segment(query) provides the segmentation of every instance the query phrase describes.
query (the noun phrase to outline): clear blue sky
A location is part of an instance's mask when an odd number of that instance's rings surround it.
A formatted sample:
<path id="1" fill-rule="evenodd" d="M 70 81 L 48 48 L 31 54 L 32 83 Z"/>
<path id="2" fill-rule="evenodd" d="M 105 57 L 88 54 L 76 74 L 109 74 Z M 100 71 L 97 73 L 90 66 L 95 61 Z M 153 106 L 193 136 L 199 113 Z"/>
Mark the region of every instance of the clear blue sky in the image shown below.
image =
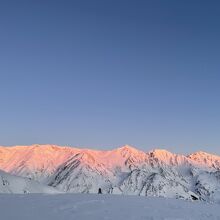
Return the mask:
<path id="1" fill-rule="evenodd" d="M 176 152 L 192 152 L 198 150 L 203 150 L 220 154 L 220 2 L 216 0 L 208 1 L 199 0 L 171 1 L 160 1 L 156 0 L 142 1 L 115 0 L 85 1 L 28 0 L 0 1 L 0 145 L 23 145 L 39 143 L 48 143 L 62 145 L 69 145 L 105 149 L 116 147 L 125 144 L 130 144 L 144 150 L 155 148 L 164 148 Z"/>

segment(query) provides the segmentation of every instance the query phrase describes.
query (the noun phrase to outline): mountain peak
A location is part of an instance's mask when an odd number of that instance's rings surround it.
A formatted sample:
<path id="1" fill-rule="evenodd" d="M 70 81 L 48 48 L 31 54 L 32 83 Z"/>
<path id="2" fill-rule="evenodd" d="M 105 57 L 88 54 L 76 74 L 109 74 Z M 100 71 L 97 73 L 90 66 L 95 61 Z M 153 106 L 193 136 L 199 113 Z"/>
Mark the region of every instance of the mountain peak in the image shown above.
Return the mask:
<path id="1" fill-rule="evenodd" d="M 187 156 L 190 159 L 197 165 L 204 167 L 205 165 L 205 167 L 214 168 L 219 168 L 220 166 L 220 156 L 201 151 L 199 151 L 194 153 L 193 153 Z"/>
<path id="2" fill-rule="evenodd" d="M 154 149 L 148 153 L 151 158 L 155 158 L 159 161 L 163 163 L 168 165 L 175 166 L 182 165 L 187 163 L 187 158 L 183 155 L 172 153 L 164 149 Z"/>
<path id="3" fill-rule="evenodd" d="M 152 150 L 148 153 L 153 156 L 153 155 L 159 159 L 163 159 L 168 157 L 172 157 L 176 154 L 174 154 L 164 149 L 156 149 Z"/>
<path id="4" fill-rule="evenodd" d="M 136 148 L 130 145 L 126 145 L 119 147 L 118 150 L 123 150 L 134 151 L 138 151 Z"/>
<path id="5" fill-rule="evenodd" d="M 124 156 L 135 155 L 140 155 L 145 154 L 144 152 L 139 150 L 136 148 L 129 145 L 125 145 L 121 147 L 116 149 L 116 152 L 120 152 L 120 154 Z"/>
<path id="6" fill-rule="evenodd" d="M 187 157 L 191 159 L 201 160 L 202 158 L 202 160 L 206 159 L 213 160 L 220 160 L 220 156 L 212 154 L 202 151 L 199 151 L 188 155 Z"/>
<path id="7" fill-rule="evenodd" d="M 204 151 L 198 151 L 190 154 L 189 153 L 189 157 L 190 155 L 199 156 L 218 156 L 210 153 L 208 153 Z"/>

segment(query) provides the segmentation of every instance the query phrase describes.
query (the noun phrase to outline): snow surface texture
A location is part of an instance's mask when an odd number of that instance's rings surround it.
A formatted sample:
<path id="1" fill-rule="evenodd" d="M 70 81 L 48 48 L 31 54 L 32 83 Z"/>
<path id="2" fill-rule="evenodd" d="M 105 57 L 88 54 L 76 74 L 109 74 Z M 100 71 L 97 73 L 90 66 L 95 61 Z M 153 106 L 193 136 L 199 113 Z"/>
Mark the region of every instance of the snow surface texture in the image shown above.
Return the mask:
<path id="1" fill-rule="evenodd" d="M 35 184 L 39 185 L 39 192 L 45 192 L 40 189 L 40 184 L 49 189 L 56 189 L 62 192 L 79 193 L 97 193 L 100 187 L 103 194 L 119 194 L 130 195 L 153 196 L 171 198 L 177 198 L 189 200 L 201 200 L 220 203 L 220 156 L 210 154 L 203 152 L 197 152 L 187 156 L 172 153 L 165 150 L 158 149 L 148 152 L 144 152 L 127 145 L 110 151 L 101 151 L 86 149 L 82 149 L 67 147 L 62 147 L 51 145 L 34 145 L 32 146 L 0 147 L 0 169 L 11 174 L 27 178 L 32 180 L 29 185 Z M 12 189 L 6 190 L 7 186 L 3 184 L 2 189 L 0 186 L 0 192 L 18 192 Z M 21 187 L 20 194 L 24 189 L 26 193 L 34 190 L 26 190 Z"/>
<path id="2" fill-rule="evenodd" d="M 0 219 L 5 220 L 13 220 L 17 219 L 22 220 L 59 220 L 63 219 L 86 220 L 160 220 L 220 220 L 220 210 L 218 204 L 210 204 L 203 202 L 189 202 L 181 200 L 172 199 L 131 196 L 105 195 L 79 194 L 42 195 L 38 194 L 18 195 L 1 194 L 0 197 Z"/>

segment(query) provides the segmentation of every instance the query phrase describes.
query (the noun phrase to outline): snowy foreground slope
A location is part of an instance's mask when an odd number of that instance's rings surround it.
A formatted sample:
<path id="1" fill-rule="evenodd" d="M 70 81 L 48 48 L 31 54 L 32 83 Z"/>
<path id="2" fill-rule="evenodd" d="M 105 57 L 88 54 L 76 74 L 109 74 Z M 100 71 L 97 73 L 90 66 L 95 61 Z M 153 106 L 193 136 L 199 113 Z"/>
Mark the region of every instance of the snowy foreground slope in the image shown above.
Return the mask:
<path id="1" fill-rule="evenodd" d="M 220 220 L 220 208 L 219 204 L 210 204 L 202 202 L 189 202 L 182 200 L 159 198 L 132 196 L 105 195 L 83 194 L 70 194 L 48 195 L 32 194 L 24 195 L 2 194 L 0 197 L 0 219 L 5 220 L 60 220 L 64 219 L 73 220 Z"/>
<path id="2" fill-rule="evenodd" d="M 49 194 L 58 193 L 59 191 L 52 187 L 47 186 L 39 183 L 40 182 L 34 181 L 32 180 L 27 178 L 15 176 L 16 175 L 11 175 L 2 171 L 0 171 L 0 193 L 14 193 L 18 194 L 35 193 L 45 193 Z"/>

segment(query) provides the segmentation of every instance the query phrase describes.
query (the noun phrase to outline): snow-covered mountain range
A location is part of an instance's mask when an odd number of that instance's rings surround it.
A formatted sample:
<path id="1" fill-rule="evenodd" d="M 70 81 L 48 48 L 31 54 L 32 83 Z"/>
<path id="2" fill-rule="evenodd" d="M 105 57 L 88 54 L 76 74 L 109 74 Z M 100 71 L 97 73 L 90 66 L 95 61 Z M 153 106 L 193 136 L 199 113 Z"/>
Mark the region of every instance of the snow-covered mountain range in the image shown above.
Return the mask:
<path id="1" fill-rule="evenodd" d="M 0 169 L 12 175 L 21 176 L 16 178 L 20 178 L 25 181 L 30 181 L 35 184 L 39 184 L 49 188 L 65 192 L 84 193 L 97 193 L 99 188 L 105 193 L 133 195 L 154 196 L 173 198 L 181 198 L 189 200 L 219 201 L 220 197 L 220 156 L 213 155 L 203 152 L 197 152 L 186 156 L 178 154 L 174 154 L 165 150 L 158 149 L 148 152 L 144 152 L 127 145 L 113 150 L 105 151 L 67 147 L 62 147 L 51 145 L 34 145 L 32 146 L 0 147 Z M 9 192 L 6 190 L 2 190 L 0 185 L 0 192 Z M 29 193 L 33 190 L 27 190 Z M 23 189 L 19 192 L 25 191 Z"/>

